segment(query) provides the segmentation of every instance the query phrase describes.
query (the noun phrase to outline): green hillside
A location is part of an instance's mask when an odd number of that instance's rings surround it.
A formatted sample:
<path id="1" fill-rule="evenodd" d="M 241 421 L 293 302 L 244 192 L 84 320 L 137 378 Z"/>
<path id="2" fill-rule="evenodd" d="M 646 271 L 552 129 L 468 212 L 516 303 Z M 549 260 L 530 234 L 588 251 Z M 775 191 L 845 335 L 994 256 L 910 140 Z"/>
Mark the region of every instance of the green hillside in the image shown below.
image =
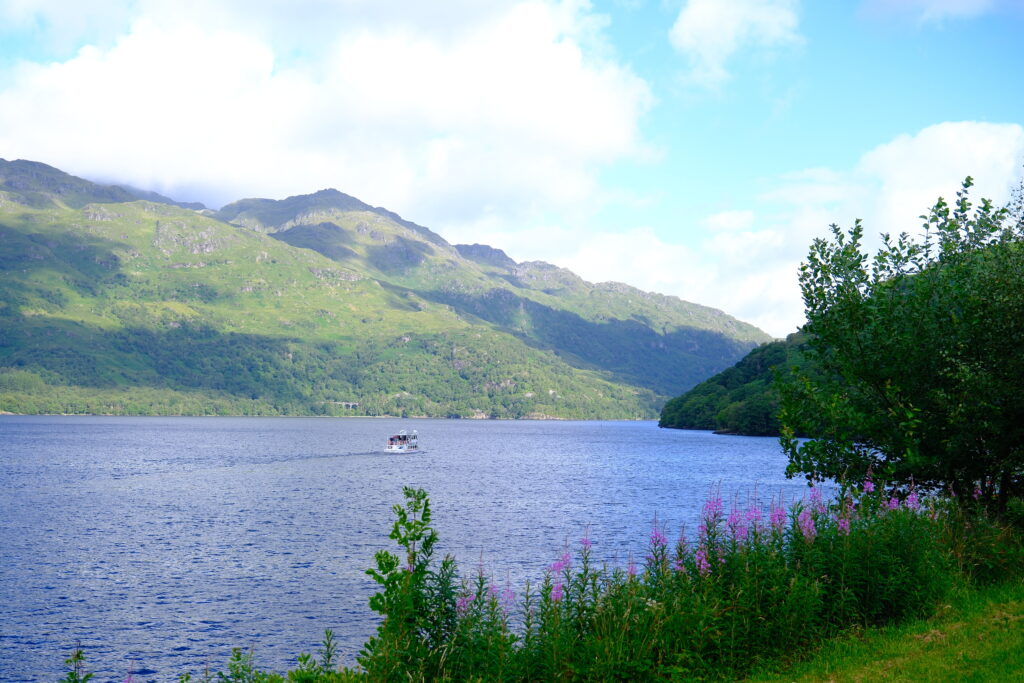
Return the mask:
<path id="1" fill-rule="evenodd" d="M 791 367 L 806 365 L 799 351 L 804 339 L 800 333 L 793 333 L 784 341 L 775 341 L 755 348 L 735 365 L 704 381 L 682 395 L 668 401 L 662 411 L 658 426 L 671 428 L 712 430 L 727 433 L 754 436 L 778 436 L 780 427 L 778 418 L 779 395 L 774 383 L 776 373 Z"/>
<path id="2" fill-rule="evenodd" d="M 121 187 L 97 185 L 35 162 L 0 160 L 0 410 L 15 412 L 79 412 L 147 414 L 289 414 L 629 418 L 654 416 L 663 399 L 730 365 L 767 335 L 720 312 L 618 284 L 594 285 L 546 263 L 516 263 L 489 246 L 453 246 L 428 229 L 331 189 L 283 200 L 245 199 L 216 212 L 179 205 L 172 200 Z"/>

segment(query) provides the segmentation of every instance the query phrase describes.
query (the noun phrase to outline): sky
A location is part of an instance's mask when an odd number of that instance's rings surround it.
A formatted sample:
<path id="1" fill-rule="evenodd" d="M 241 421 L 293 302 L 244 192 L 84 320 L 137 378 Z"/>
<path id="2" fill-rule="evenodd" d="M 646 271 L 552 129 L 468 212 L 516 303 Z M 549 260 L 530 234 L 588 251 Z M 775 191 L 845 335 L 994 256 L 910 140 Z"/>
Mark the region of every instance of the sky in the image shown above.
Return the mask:
<path id="1" fill-rule="evenodd" d="M 805 322 L 796 273 L 813 239 L 862 218 L 871 244 L 881 232 L 920 234 L 921 216 L 940 197 L 952 198 L 968 174 L 976 180 L 973 195 L 1004 203 L 1024 171 L 1024 0 L 487 0 L 0 0 L 0 158 L 37 160 L 91 180 L 127 184 L 216 208 L 243 197 L 281 198 L 332 187 L 431 228 L 452 243 L 489 243 L 518 261 L 543 260 L 572 270 L 590 282 L 617 281 L 721 309 L 780 338 Z"/>

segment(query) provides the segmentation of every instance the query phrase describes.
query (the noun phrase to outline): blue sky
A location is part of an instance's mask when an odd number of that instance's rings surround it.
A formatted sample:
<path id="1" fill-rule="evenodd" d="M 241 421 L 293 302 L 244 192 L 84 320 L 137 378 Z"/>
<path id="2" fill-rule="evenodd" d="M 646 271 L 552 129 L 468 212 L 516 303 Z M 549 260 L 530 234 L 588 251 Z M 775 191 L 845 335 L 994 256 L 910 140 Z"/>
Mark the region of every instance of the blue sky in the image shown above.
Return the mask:
<path id="1" fill-rule="evenodd" d="M 835 3 L 786 0 L 528 0 L 435 0 L 429 3 L 379 0 L 92 0 L 0 0 L 0 157 L 36 159 L 90 179 L 127 183 L 214 206 L 245 196 L 283 197 L 331 186 L 432 228 L 453 242 L 480 242 L 504 249 L 516 260 L 544 260 L 570 268 L 590 281 L 615 280 L 720 308 L 781 337 L 803 322 L 795 271 L 812 238 L 826 234 L 828 224 L 864 219 L 868 233 L 917 231 L 919 215 L 941 195 L 951 197 L 968 173 L 977 179 L 977 195 L 1004 201 L 1024 166 L 1023 0 L 865 0 Z"/>

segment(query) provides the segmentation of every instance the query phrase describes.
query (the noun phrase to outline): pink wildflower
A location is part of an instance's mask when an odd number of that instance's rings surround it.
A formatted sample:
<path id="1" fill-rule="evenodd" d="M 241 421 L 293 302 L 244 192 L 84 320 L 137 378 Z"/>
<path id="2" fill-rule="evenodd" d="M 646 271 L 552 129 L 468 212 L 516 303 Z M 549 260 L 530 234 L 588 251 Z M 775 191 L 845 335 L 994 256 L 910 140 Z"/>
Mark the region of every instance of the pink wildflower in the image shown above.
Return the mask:
<path id="1" fill-rule="evenodd" d="M 551 594 L 551 599 L 553 602 L 557 602 L 561 601 L 564 596 L 563 593 L 563 585 L 561 581 L 555 583 L 552 589 Z"/>
<path id="2" fill-rule="evenodd" d="M 870 478 L 869 478 L 864 481 L 863 486 L 863 493 L 870 493 L 874 491 L 875 487 L 873 483 Z"/>
<path id="3" fill-rule="evenodd" d="M 980 487 L 976 486 L 973 493 L 973 497 L 976 501 L 980 499 L 982 495 L 982 491 Z"/>
<path id="4" fill-rule="evenodd" d="M 471 602 L 471 598 L 466 594 L 462 594 L 457 600 L 456 605 L 457 613 L 462 616 L 464 616 L 468 613 Z"/>
<path id="5" fill-rule="evenodd" d="M 811 505 L 814 511 L 819 514 L 823 514 L 825 511 L 825 507 L 823 503 L 821 490 L 814 486 L 812 486 L 810 496 Z"/>
<path id="6" fill-rule="evenodd" d="M 773 506 L 770 513 L 770 522 L 771 526 L 778 530 L 782 528 L 786 522 L 787 514 L 785 508 Z"/>
<path id="7" fill-rule="evenodd" d="M 650 542 L 652 546 L 659 547 L 663 547 L 667 545 L 667 539 L 663 532 L 656 527 L 653 526 L 650 537 Z"/>
<path id="8" fill-rule="evenodd" d="M 845 535 L 849 535 L 851 526 L 850 519 L 844 516 L 837 519 L 837 526 L 841 534 Z"/>
<path id="9" fill-rule="evenodd" d="M 723 507 L 721 496 L 717 496 L 710 499 L 705 503 L 703 511 L 705 517 L 713 518 L 716 517 L 722 513 Z"/>
<path id="10" fill-rule="evenodd" d="M 816 535 L 816 526 L 810 509 L 804 508 L 800 513 L 797 520 L 798 526 L 802 534 L 807 542 L 812 542 Z"/>
<path id="11" fill-rule="evenodd" d="M 635 562 L 630 558 L 627 569 L 628 577 L 632 578 L 636 577 L 637 573 L 637 568 Z"/>
<path id="12" fill-rule="evenodd" d="M 736 540 L 741 542 L 746 540 L 748 535 L 748 528 L 742 515 L 737 509 L 733 509 L 730 513 L 727 522 L 729 528 L 733 536 Z"/>
<path id="13" fill-rule="evenodd" d="M 711 566 L 708 560 L 706 551 L 703 546 L 697 548 L 695 555 L 695 561 L 698 572 L 702 576 L 707 576 L 711 571 Z"/>
<path id="14" fill-rule="evenodd" d="M 559 560 L 554 563 L 549 567 L 549 571 L 553 574 L 557 575 L 562 573 L 571 563 L 571 555 L 567 550 Z"/>
<path id="15" fill-rule="evenodd" d="M 894 496 L 889 499 L 887 506 L 889 510 L 897 510 L 900 506 L 900 500 Z"/>
<path id="16" fill-rule="evenodd" d="M 919 499 L 915 491 L 912 490 L 908 496 L 906 500 L 906 508 L 913 510 L 919 510 L 921 506 Z"/>
<path id="17" fill-rule="evenodd" d="M 581 539 L 580 543 L 583 549 L 589 551 L 592 547 L 592 542 L 589 538 L 589 532 Z"/>
<path id="18" fill-rule="evenodd" d="M 500 602 L 504 611 L 507 614 L 514 605 L 516 596 L 514 591 L 512 591 L 510 587 L 506 586 L 501 592 Z"/>

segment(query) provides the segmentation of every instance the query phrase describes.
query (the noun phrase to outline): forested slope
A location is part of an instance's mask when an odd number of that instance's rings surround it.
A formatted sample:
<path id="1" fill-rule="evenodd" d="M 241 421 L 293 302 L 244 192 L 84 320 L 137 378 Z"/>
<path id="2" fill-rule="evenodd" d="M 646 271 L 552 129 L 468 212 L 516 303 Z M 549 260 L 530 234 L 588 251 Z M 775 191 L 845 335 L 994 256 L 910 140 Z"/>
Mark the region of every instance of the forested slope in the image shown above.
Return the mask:
<path id="1" fill-rule="evenodd" d="M 767 335 L 718 311 L 613 283 L 591 284 L 562 269 L 542 263 L 518 264 L 489 246 L 452 246 L 432 231 L 331 189 L 284 200 L 244 200 L 216 212 L 177 204 L 158 195 L 87 182 L 40 163 L 0 161 L 0 411 L 31 412 L 297 414 L 627 418 L 652 417 L 667 396 L 734 362 Z"/>
<path id="2" fill-rule="evenodd" d="M 787 372 L 790 367 L 806 365 L 799 351 L 803 336 L 795 332 L 784 341 L 775 341 L 755 348 L 735 365 L 699 384 L 689 391 L 668 401 L 662 411 L 658 426 L 673 428 L 713 430 L 728 433 L 756 436 L 778 436 L 780 427 L 778 416 L 780 398 L 775 383 L 776 372 Z"/>

